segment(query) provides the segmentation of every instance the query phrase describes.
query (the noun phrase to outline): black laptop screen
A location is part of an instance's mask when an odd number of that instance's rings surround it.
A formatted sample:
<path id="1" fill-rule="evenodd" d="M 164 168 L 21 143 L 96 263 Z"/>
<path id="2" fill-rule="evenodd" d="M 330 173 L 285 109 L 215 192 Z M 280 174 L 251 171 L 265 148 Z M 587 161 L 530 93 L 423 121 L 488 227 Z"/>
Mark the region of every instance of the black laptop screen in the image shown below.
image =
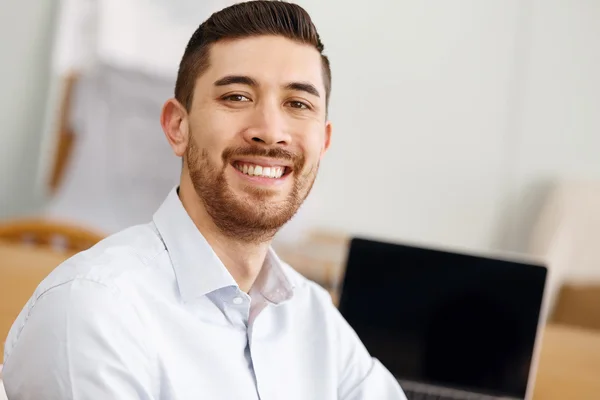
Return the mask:
<path id="1" fill-rule="evenodd" d="M 400 245 L 354 239 L 351 243 L 339 307 L 342 314 L 357 333 L 371 354 L 378 359 L 399 379 L 446 386 L 505 396 L 524 397 L 532 358 L 546 275 L 544 267 Z"/>

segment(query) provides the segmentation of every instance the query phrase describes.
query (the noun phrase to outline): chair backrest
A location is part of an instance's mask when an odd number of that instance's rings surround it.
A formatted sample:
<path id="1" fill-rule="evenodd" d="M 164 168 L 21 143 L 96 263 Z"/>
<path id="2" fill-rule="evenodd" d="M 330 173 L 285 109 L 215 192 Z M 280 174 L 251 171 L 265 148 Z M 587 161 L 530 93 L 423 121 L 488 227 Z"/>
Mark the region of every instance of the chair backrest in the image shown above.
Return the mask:
<path id="1" fill-rule="evenodd" d="M 19 219 L 0 224 L 0 240 L 7 242 L 19 243 L 25 245 L 49 247 L 61 253 L 72 254 L 88 249 L 103 239 L 103 235 L 88 229 L 67 223 L 45 219 Z"/>

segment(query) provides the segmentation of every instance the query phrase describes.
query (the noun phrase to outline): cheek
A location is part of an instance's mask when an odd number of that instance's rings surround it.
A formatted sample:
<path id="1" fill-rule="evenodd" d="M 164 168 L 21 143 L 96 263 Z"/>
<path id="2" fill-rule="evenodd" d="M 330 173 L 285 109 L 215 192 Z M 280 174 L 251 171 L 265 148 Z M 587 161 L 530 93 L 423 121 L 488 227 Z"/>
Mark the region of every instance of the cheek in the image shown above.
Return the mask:
<path id="1" fill-rule="evenodd" d="M 198 115 L 191 126 L 191 131 L 200 147 L 208 149 L 212 151 L 221 151 L 230 146 L 236 135 L 237 129 L 235 118 L 227 118 L 220 116 L 218 112 L 212 112 L 202 115 Z"/>
<path id="2" fill-rule="evenodd" d="M 320 158 L 322 154 L 325 147 L 325 138 L 324 133 L 318 130 L 314 130 L 314 131 L 303 134 L 298 137 L 298 141 L 303 153 L 308 162 L 312 163 L 317 162 Z"/>

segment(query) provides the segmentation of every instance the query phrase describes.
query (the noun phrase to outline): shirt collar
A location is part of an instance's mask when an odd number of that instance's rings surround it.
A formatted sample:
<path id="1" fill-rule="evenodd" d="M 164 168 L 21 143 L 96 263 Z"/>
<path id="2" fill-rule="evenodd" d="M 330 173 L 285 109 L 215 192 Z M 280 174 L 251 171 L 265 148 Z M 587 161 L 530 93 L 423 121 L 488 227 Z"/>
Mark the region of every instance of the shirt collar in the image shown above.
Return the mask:
<path id="1" fill-rule="evenodd" d="M 189 302 L 221 288 L 233 286 L 238 287 L 234 279 L 190 218 L 178 195 L 178 187 L 174 187 L 154 215 L 153 221 L 165 245 L 174 269 L 179 289 L 184 302 Z M 267 300 L 273 303 L 278 303 L 291 299 L 295 285 L 291 275 L 285 269 L 282 262 L 270 247 L 265 262 L 256 283 Z"/>
<path id="2" fill-rule="evenodd" d="M 294 281 L 283 265 L 281 261 L 274 251 L 270 248 L 266 257 L 265 262 L 258 276 L 254 286 L 268 302 L 275 304 L 279 304 L 292 298 L 295 285 Z"/>

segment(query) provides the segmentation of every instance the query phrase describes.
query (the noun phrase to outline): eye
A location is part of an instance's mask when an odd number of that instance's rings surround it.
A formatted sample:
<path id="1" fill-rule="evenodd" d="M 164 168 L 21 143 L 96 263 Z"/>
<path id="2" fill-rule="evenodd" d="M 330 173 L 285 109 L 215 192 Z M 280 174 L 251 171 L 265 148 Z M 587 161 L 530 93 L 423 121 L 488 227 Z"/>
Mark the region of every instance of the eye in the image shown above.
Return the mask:
<path id="1" fill-rule="evenodd" d="M 251 100 L 247 97 L 243 95 L 239 94 L 232 94 L 230 95 L 224 96 L 223 99 L 224 100 L 235 102 L 247 102 Z"/>
<path id="2" fill-rule="evenodd" d="M 307 104 L 303 102 L 299 101 L 290 101 L 289 104 L 292 108 L 301 109 L 310 109 L 310 106 Z"/>

